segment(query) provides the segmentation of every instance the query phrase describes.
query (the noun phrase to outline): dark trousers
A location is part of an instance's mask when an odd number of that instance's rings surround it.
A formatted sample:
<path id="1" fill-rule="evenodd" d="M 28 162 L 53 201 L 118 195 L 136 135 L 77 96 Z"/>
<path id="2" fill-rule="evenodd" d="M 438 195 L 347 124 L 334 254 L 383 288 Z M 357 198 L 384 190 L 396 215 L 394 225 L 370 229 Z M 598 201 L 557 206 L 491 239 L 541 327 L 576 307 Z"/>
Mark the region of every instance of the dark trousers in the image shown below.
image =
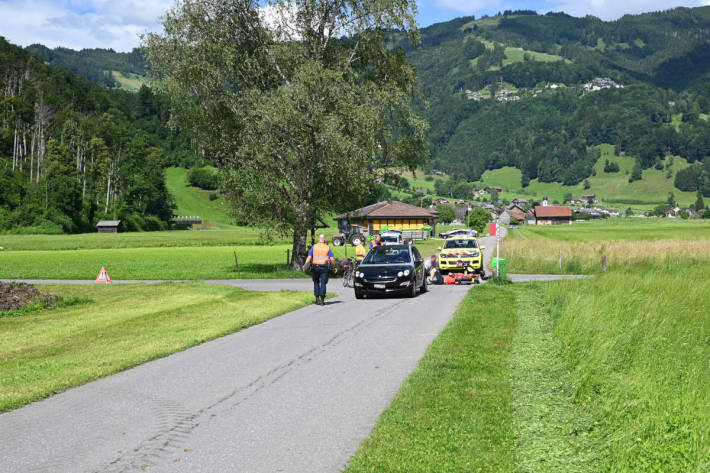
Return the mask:
<path id="1" fill-rule="evenodd" d="M 328 278 L 329 274 L 327 266 L 314 266 L 312 278 L 314 285 L 314 295 L 317 297 L 326 295 L 326 286 L 328 282 Z"/>

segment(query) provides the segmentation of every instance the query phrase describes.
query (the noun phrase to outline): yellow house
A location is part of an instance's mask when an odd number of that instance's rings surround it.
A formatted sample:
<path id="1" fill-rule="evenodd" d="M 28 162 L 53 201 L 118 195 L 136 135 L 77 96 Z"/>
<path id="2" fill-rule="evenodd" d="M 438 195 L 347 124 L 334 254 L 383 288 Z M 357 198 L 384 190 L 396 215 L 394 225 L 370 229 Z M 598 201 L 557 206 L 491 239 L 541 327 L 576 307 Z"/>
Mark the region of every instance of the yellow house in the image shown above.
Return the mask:
<path id="1" fill-rule="evenodd" d="M 431 236 L 435 235 L 435 230 L 438 213 L 427 208 L 422 208 L 401 202 L 389 200 L 370 205 L 335 217 L 340 229 L 342 221 L 347 221 L 351 224 L 360 224 L 369 235 L 377 233 L 384 227 L 400 230 L 420 230 L 425 226 L 432 226 Z"/>

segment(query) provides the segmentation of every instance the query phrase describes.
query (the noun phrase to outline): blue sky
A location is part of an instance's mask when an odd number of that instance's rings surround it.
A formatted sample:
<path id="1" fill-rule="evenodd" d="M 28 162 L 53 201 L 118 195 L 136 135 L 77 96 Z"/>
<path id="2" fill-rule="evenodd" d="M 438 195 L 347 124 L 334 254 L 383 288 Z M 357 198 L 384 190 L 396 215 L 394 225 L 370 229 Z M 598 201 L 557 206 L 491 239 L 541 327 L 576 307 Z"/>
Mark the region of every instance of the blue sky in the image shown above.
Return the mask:
<path id="1" fill-rule="evenodd" d="M 146 31 L 160 31 L 158 19 L 163 12 L 173 4 L 173 0 L 0 0 L 0 35 L 12 42 L 24 46 L 34 43 L 41 43 L 50 47 L 63 46 L 75 49 L 100 47 L 128 51 L 139 45 L 139 34 Z M 575 16 L 594 15 L 606 20 L 613 20 L 627 13 L 633 14 L 682 6 L 700 6 L 710 4 L 709 0 L 480 0 L 419 0 L 418 5 L 420 27 L 466 15 L 491 15 L 507 9 L 531 9 L 543 13 L 550 11 L 563 11 Z"/>

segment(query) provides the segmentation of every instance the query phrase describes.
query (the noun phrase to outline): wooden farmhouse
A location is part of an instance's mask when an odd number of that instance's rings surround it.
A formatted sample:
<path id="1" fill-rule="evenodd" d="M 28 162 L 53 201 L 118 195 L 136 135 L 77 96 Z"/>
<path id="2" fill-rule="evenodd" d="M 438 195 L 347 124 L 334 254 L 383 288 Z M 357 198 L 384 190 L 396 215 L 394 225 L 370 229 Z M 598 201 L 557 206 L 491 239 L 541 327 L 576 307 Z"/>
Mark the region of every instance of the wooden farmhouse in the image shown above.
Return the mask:
<path id="1" fill-rule="evenodd" d="M 537 225 L 559 225 L 561 224 L 568 225 L 572 223 L 572 212 L 570 206 L 535 206 L 535 217 Z"/>
<path id="2" fill-rule="evenodd" d="M 397 201 L 389 200 L 373 204 L 335 217 L 335 221 L 346 220 L 351 224 L 361 225 L 366 232 L 371 235 L 380 231 L 381 228 L 386 226 L 390 229 L 405 230 L 418 230 L 427 225 L 431 227 L 430 236 L 436 235 L 436 223 L 438 216 L 438 212 Z"/>

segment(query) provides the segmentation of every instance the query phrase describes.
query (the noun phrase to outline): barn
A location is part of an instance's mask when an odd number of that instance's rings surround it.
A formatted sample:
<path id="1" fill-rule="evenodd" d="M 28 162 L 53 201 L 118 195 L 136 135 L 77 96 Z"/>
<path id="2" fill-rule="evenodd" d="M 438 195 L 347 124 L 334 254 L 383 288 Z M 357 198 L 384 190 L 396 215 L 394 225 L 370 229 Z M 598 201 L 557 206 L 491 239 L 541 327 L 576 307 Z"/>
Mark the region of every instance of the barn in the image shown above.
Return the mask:
<path id="1" fill-rule="evenodd" d="M 570 206 L 535 206 L 535 217 L 537 225 L 570 225 L 572 222 L 572 212 Z"/>
<path id="2" fill-rule="evenodd" d="M 99 233 L 117 233 L 122 231 L 122 225 L 120 220 L 103 220 L 98 222 L 96 226 Z"/>

